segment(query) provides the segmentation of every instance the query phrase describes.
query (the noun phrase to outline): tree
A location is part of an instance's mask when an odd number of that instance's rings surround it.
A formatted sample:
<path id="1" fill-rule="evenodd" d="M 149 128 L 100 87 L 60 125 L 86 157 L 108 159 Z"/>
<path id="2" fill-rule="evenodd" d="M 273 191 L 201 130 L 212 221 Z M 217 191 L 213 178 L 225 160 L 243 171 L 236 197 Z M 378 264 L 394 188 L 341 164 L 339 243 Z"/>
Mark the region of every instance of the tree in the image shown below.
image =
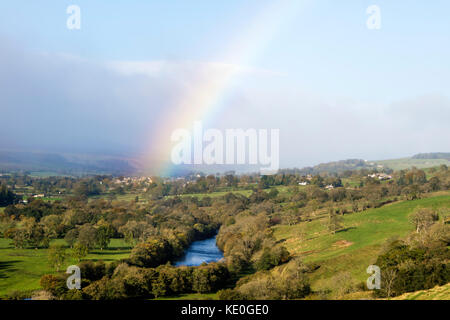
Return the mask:
<path id="1" fill-rule="evenodd" d="M 66 284 L 66 282 L 64 278 L 60 276 L 50 275 L 45 275 L 41 277 L 40 282 L 40 286 L 45 290 L 51 293 L 56 296 L 59 296 L 63 294 L 68 291 Z"/>
<path id="2" fill-rule="evenodd" d="M 432 191 L 436 191 L 440 190 L 440 186 L 441 182 L 439 178 L 437 177 L 432 177 L 429 181 L 430 187 Z"/>
<path id="3" fill-rule="evenodd" d="M 77 183 L 77 184 L 74 189 L 74 193 L 76 197 L 85 198 L 92 195 L 96 195 L 100 194 L 101 190 L 101 188 L 98 182 L 93 180 L 82 180 Z"/>
<path id="4" fill-rule="evenodd" d="M 384 271 L 382 277 L 384 288 L 385 286 L 384 290 L 386 293 L 388 299 L 392 296 L 395 282 L 397 276 L 397 272 L 395 269 L 391 268 Z"/>
<path id="5" fill-rule="evenodd" d="M 336 210 L 334 208 L 330 208 L 328 214 L 328 230 L 333 234 L 334 234 L 339 230 L 342 228 L 342 218 L 336 214 Z"/>
<path id="6" fill-rule="evenodd" d="M 139 227 L 143 225 L 142 224 L 141 222 L 140 224 L 134 220 L 129 220 L 127 223 L 119 228 L 119 232 L 123 234 L 126 243 L 132 246 L 134 246 L 139 238 L 142 234 L 142 228 Z"/>
<path id="7" fill-rule="evenodd" d="M 100 248 L 102 250 L 105 248 L 107 248 L 110 242 L 110 240 L 113 234 L 112 229 L 109 225 L 100 225 L 102 226 L 98 227 L 96 236 L 97 244 Z"/>
<path id="8" fill-rule="evenodd" d="M 42 225 L 37 223 L 33 217 L 29 217 L 31 218 L 24 218 L 22 221 L 24 232 L 25 237 L 27 244 L 31 246 L 32 247 L 37 248 L 42 242 L 44 246 L 48 246 L 49 241 L 50 240 L 45 238 L 45 233 L 43 228 Z"/>
<path id="9" fill-rule="evenodd" d="M 48 215 L 42 218 L 41 221 L 42 226 L 43 224 L 44 231 L 46 238 L 51 239 L 59 238 L 58 237 L 62 231 L 63 227 L 62 223 L 62 219 L 60 215 L 51 214 L 53 215 Z"/>
<path id="10" fill-rule="evenodd" d="M 64 238 L 67 244 L 72 248 L 78 237 L 78 231 L 75 227 L 74 229 L 69 230 L 66 234 Z"/>
<path id="11" fill-rule="evenodd" d="M 279 193 L 277 189 L 276 188 L 272 188 L 269 192 L 268 195 L 270 199 L 275 199 Z"/>
<path id="12" fill-rule="evenodd" d="M 62 266 L 66 259 L 66 252 L 65 248 L 61 245 L 60 245 L 54 244 L 56 245 L 51 245 L 49 251 L 48 255 L 48 259 L 50 266 L 56 270 L 58 272 L 60 271 L 60 267 Z"/>
<path id="13" fill-rule="evenodd" d="M 22 228 L 9 228 L 11 229 L 6 230 L 3 237 L 14 240 L 13 241 L 15 249 L 19 248 L 23 248 L 26 246 L 27 240 L 25 230 Z"/>
<path id="14" fill-rule="evenodd" d="M 210 292 L 212 288 L 209 279 L 209 274 L 208 269 L 202 266 L 201 267 L 194 269 L 193 273 L 192 274 L 192 289 L 197 292 L 199 293 L 203 293 Z"/>
<path id="15" fill-rule="evenodd" d="M 450 275 L 448 271 L 448 261 L 449 251 L 446 243 L 442 246 L 413 246 L 401 241 L 394 241 L 389 244 L 381 255 L 377 259 L 375 263 L 381 270 L 381 290 L 377 290 L 375 294 L 384 297 L 389 297 L 404 294 L 402 293 L 430 289 L 437 285 L 444 285 L 450 281 Z M 440 224 L 436 224 L 433 226 L 440 226 Z"/>
<path id="16" fill-rule="evenodd" d="M 78 242 L 84 245 L 89 248 L 89 249 L 94 247 L 96 245 L 97 241 L 97 231 L 93 226 L 89 224 L 85 224 L 80 228 L 78 238 Z"/>
<path id="17" fill-rule="evenodd" d="M 131 263 L 137 266 L 150 268 L 152 267 L 156 267 L 161 264 L 166 262 L 172 258 L 172 248 L 170 244 L 167 240 L 163 238 L 154 237 L 149 239 L 144 243 L 140 243 L 136 245 L 133 249 L 131 253 L 130 258 Z"/>
<path id="18" fill-rule="evenodd" d="M 160 277 L 152 282 L 152 294 L 157 298 L 165 295 L 167 290 L 166 287 L 166 285 L 164 279 L 161 278 L 161 274 L 160 272 Z"/>
<path id="19" fill-rule="evenodd" d="M 85 245 L 81 243 L 77 242 L 73 247 L 72 251 L 72 255 L 78 262 L 82 260 L 81 259 L 87 255 L 89 251 L 89 248 Z"/>
<path id="20" fill-rule="evenodd" d="M 292 226 L 297 224 L 301 221 L 301 217 L 299 213 L 299 209 L 297 208 L 291 208 L 287 213 L 285 217 L 285 219 L 288 225 Z"/>
<path id="21" fill-rule="evenodd" d="M 416 229 L 416 233 L 420 233 L 423 230 L 429 227 L 436 222 L 439 218 L 438 214 L 435 213 L 432 209 L 428 208 L 417 208 L 413 213 L 410 218 L 411 223 L 414 224 L 414 225 Z"/>

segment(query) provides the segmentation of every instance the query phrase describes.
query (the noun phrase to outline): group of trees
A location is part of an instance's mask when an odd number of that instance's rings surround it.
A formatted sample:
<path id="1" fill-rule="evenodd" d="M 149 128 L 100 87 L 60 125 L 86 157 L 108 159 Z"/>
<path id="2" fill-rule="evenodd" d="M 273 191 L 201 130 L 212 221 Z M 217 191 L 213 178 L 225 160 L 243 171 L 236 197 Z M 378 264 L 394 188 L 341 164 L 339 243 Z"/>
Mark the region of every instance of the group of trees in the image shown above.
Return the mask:
<path id="1" fill-rule="evenodd" d="M 217 244 L 223 250 L 229 269 L 235 272 L 241 272 L 249 270 L 267 270 L 273 267 L 288 261 L 290 257 L 286 249 L 280 244 L 276 244 L 271 233 L 270 228 L 269 219 L 265 214 L 249 215 L 243 213 L 234 217 L 232 222 L 227 225 L 222 225 L 217 238 Z"/>
<path id="2" fill-rule="evenodd" d="M 99 300 L 141 298 L 151 298 L 188 293 L 207 293 L 214 292 L 230 284 L 230 275 L 226 266 L 220 263 L 213 263 L 196 267 L 174 267 L 170 265 L 161 265 L 155 268 L 143 268 L 131 265 L 128 260 L 122 260 L 107 265 L 102 262 L 95 262 L 88 261 L 78 264 L 81 270 L 82 290 L 68 290 L 66 284 L 67 275 L 63 274 L 55 275 L 46 275 L 41 278 L 41 285 L 43 289 L 51 293 L 55 298 L 66 299 L 86 299 Z"/>
<path id="3" fill-rule="evenodd" d="M 298 299 L 306 297 L 312 292 L 307 274 L 311 272 L 311 268 L 303 263 L 300 259 L 297 258 L 292 260 L 281 268 L 277 270 L 263 271 L 256 272 L 255 274 L 241 278 L 236 284 L 235 289 L 225 289 L 218 292 L 219 298 L 225 300 L 239 300 L 246 299 L 255 300 L 268 299 L 275 300 Z"/>
<path id="4" fill-rule="evenodd" d="M 415 227 L 416 230 L 408 237 L 404 240 L 393 239 L 388 242 L 384 251 L 378 258 L 376 264 L 381 268 L 381 290 L 376 291 L 378 296 L 389 297 L 400 295 L 407 292 L 411 292 L 433 288 L 434 286 L 443 285 L 450 282 L 450 224 L 446 223 L 449 212 L 444 209 L 439 212 L 428 208 L 417 208 L 411 215 L 411 222 Z"/>
<path id="5" fill-rule="evenodd" d="M 111 238 L 125 238 L 132 247 L 139 242 L 144 242 L 151 237 L 158 236 L 166 238 L 171 244 L 174 250 L 178 255 L 188 244 L 194 240 L 214 233 L 219 224 L 203 211 L 198 209 L 197 204 L 179 199 L 158 200 L 149 204 L 145 207 L 141 207 L 135 202 L 129 202 L 115 203 L 101 199 L 89 201 L 69 198 L 63 201 L 46 202 L 40 199 L 34 199 L 25 204 L 11 205 L 5 208 L 4 213 L 0 215 L 0 236 L 7 237 L 13 239 L 18 247 L 32 246 L 37 247 L 47 247 L 50 241 L 57 238 L 64 238 L 70 247 L 79 244 L 91 249 L 96 248 L 103 249 L 107 247 Z"/>
<path id="6" fill-rule="evenodd" d="M 123 177 L 115 178 L 111 176 L 101 175 L 82 178 L 78 179 L 70 177 L 54 177 L 38 178 L 13 174 L 2 180 L 13 190 L 20 187 L 32 187 L 36 192 L 57 195 L 64 194 L 79 197 L 87 197 L 95 195 L 106 195 L 112 199 L 119 194 L 130 193 L 146 193 L 146 197 L 153 200 L 160 199 L 166 196 L 173 196 L 185 194 L 210 193 L 217 191 L 228 191 L 238 188 L 255 189 L 267 189 L 274 186 L 296 186 L 300 182 L 305 182 L 322 188 L 330 185 L 336 188 L 343 187 L 342 178 L 353 178 L 360 181 L 360 187 L 379 182 L 376 178 L 369 178 L 367 174 L 378 173 L 379 169 L 371 167 L 361 160 L 348 160 L 338 162 L 334 164 L 319 165 L 317 170 L 282 170 L 277 174 L 269 176 L 261 176 L 254 174 L 243 175 L 237 176 L 233 174 L 217 175 L 197 175 L 176 179 L 170 179 L 155 177 L 148 179 L 132 179 Z M 412 170 L 403 170 L 395 173 L 396 186 L 404 186 L 423 185 L 426 181 L 426 176 L 423 170 L 413 168 Z M 438 188 L 450 182 L 438 178 L 433 181 L 433 188 Z M 391 169 L 381 169 L 383 173 L 393 174 Z M 440 173 L 447 170 L 447 166 L 443 165 L 439 169 Z"/>

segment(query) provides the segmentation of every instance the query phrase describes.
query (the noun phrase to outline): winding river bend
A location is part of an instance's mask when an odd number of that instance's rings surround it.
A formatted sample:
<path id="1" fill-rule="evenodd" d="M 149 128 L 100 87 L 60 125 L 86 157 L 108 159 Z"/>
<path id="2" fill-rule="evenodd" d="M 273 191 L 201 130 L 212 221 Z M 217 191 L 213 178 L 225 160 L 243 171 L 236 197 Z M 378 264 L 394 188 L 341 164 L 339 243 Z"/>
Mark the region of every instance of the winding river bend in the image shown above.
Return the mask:
<path id="1" fill-rule="evenodd" d="M 209 263 L 218 261 L 223 258 L 223 254 L 217 246 L 216 243 L 216 236 L 203 240 L 193 242 L 186 251 L 184 256 L 179 260 L 175 263 L 175 266 L 199 266 L 204 262 Z"/>

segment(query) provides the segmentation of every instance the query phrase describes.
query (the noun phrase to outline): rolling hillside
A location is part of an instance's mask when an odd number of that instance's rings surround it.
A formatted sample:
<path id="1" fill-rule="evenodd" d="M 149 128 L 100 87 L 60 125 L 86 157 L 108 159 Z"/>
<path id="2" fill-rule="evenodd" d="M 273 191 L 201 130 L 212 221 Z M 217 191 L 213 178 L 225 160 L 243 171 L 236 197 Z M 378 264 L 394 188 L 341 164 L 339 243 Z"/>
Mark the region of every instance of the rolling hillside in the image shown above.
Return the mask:
<path id="1" fill-rule="evenodd" d="M 343 230 L 333 235 L 326 231 L 325 216 L 309 223 L 304 222 L 293 226 L 282 225 L 274 227 L 274 234 L 277 240 L 283 242 L 287 249 L 295 256 L 302 257 L 305 262 L 316 263 L 321 266 L 312 274 L 312 285 L 314 290 L 321 290 L 331 285 L 335 280 L 336 275 L 347 273 L 351 274 L 352 278 L 361 283 L 365 282 L 368 276 L 366 270 L 369 265 L 374 263 L 387 240 L 394 237 L 403 237 L 413 230 L 413 226 L 409 221 L 409 216 L 417 206 L 438 208 L 443 207 L 450 208 L 450 192 L 440 192 L 419 200 L 398 202 L 375 209 L 371 209 L 358 213 L 343 216 Z"/>
<path id="2" fill-rule="evenodd" d="M 426 168 L 437 167 L 443 164 L 450 166 L 450 161 L 446 159 L 426 159 L 404 158 L 398 159 L 384 160 L 374 161 L 375 164 L 380 165 L 387 168 L 393 169 L 394 171 L 406 169 L 414 167 L 421 169 Z"/>

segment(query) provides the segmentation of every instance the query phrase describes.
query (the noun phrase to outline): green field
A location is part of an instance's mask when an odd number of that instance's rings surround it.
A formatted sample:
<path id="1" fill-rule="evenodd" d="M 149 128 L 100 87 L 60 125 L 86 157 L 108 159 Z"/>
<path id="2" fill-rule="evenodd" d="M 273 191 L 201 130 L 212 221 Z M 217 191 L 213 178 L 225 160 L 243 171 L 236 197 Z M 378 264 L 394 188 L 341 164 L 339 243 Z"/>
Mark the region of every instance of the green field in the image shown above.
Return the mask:
<path id="1" fill-rule="evenodd" d="M 43 201 L 49 201 L 51 202 L 56 201 L 60 201 L 64 198 L 60 197 L 40 197 L 35 199 L 39 199 Z M 23 196 L 23 198 L 24 200 L 28 200 L 29 196 Z"/>
<path id="2" fill-rule="evenodd" d="M 199 199 L 201 199 L 205 197 L 209 197 L 214 198 L 223 196 L 231 192 L 232 193 L 237 194 L 241 194 L 248 197 L 252 194 L 252 190 L 232 190 L 228 191 L 222 191 L 210 193 L 201 193 L 187 194 L 183 194 L 179 196 L 182 197 L 196 197 Z M 174 196 L 166 196 L 166 198 L 172 198 L 176 196 Z"/>
<path id="3" fill-rule="evenodd" d="M 141 193 L 128 193 L 121 195 L 122 194 L 115 195 L 115 201 L 124 201 L 128 202 L 131 201 L 135 201 L 136 196 L 140 197 L 139 198 L 139 201 L 142 201 L 146 199 L 146 195 Z M 107 194 L 103 194 L 99 195 L 91 196 L 89 198 L 90 201 L 96 199 L 104 199 L 109 195 Z"/>
<path id="4" fill-rule="evenodd" d="M 0 298 L 5 295 L 14 291 L 27 291 L 39 289 L 39 281 L 42 275 L 52 273 L 55 271 L 49 266 L 47 259 L 48 253 L 48 249 L 15 249 L 11 244 L 11 240 L 0 238 Z M 104 250 L 93 250 L 82 260 L 91 260 L 96 261 L 101 260 L 108 262 L 128 257 L 130 252 L 129 246 L 121 239 L 112 239 L 109 248 Z M 78 262 L 69 256 L 65 264 L 68 266 Z M 59 239 L 51 242 L 65 244 L 65 240 Z"/>
<path id="5" fill-rule="evenodd" d="M 403 295 L 393 298 L 393 300 L 450 300 L 450 283 L 443 286 L 438 286 L 434 288 L 427 290 L 423 290 L 415 292 L 403 294 Z"/>
<path id="6" fill-rule="evenodd" d="M 30 177 L 46 178 L 51 177 L 75 177 L 75 176 L 67 174 L 63 174 L 58 172 L 46 171 L 34 171 L 29 174 Z"/>
<path id="7" fill-rule="evenodd" d="M 203 193 L 185 194 L 179 195 L 182 197 L 198 197 L 196 198 L 201 199 L 204 197 L 208 197 L 215 198 L 223 196 L 229 193 L 238 194 L 245 195 L 243 196 L 249 197 L 253 192 L 253 190 L 247 189 L 237 189 L 227 188 L 227 190 L 223 190 L 210 193 Z M 291 187 L 285 186 L 273 186 L 275 187 L 270 187 L 278 190 L 280 194 L 288 194 L 289 192 L 289 188 Z M 171 198 L 175 196 L 167 196 L 167 198 Z M 269 192 L 269 188 L 264 191 Z"/>
<path id="8" fill-rule="evenodd" d="M 414 166 L 420 169 L 426 168 L 437 167 L 443 164 L 450 165 L 450 161 L 443 159 L 422 159 L 400 158 L 402 159 L 383 160 L 377 161 L 373 161 L 374 163 L 379 164 L 392 169 L 396 171 L 410 168 Z"/>
<path id="9" fill-rule="evenodd" d="M 343 218 L 344 229 L 333 235 L 327 232 L 324 218 L 308 223 L 303 223 L 292 226 L 282 225 L 274 227 L 274 234 L 277 240 L 281 241 L 293 255 L 303 257 L 305 262 L 317 262 L 322 266 L 312 275 L 313 285 L 319 286 L 326 285 L 328 279 L 340 272 L 350 272 L 354 278 L 361 282 L 367 279 L 366 268 L 371 264 L 375 262 L 382 246 L 391 237 L 403 237 L 413 230 L 413 225 L 409 223 L 409 216 L 417 206 L 438 208 L 443 207 L 450 207 L 450 193 L 441 194 L 418 200 L 394 203 L 380 208 L 367 210 L 363 212 L 346 215 Z"/>

